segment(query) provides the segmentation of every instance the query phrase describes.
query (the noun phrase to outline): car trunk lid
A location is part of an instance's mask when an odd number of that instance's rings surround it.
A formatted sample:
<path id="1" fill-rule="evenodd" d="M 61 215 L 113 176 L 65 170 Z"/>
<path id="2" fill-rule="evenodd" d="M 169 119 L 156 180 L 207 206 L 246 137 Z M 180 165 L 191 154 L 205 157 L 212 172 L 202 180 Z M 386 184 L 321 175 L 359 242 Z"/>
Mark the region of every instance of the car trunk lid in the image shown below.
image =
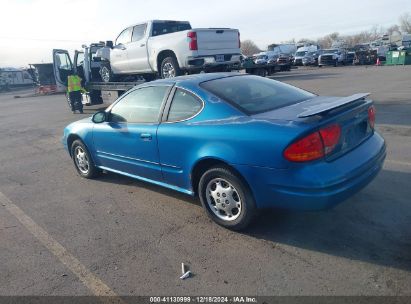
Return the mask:
<path id="1" fill-rule="evenodd" d="M 369 124 L 368 110 L 372 105 L 372 101 L 365 98 L 370 94 L 366 93 L 361 93 L 346 97 L 336 97 L 318 96 L 302 102 L 267 112 L 254 115 L 252 116 L 257 119 L 282 120 L 287 120 L 310 126 L 304 129 L 302 136 L 307 135 L 329 125 L 338 124 L 341 128 L 341 134 L 339 142 L 333 151 L 326 158 L 330 160 L 334 159 L 344 154 L 359 145 L 373 133 L 373 129 Z"/>

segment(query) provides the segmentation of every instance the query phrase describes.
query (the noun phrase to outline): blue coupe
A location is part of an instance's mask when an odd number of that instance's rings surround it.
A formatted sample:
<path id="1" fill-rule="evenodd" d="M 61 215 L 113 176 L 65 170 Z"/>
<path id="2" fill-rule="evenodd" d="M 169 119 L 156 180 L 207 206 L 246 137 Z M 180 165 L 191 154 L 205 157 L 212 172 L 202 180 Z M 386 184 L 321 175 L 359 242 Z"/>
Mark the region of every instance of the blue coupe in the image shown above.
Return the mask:
<path id="1" fill-rule="evenodd" d="M 110 171 L 165 187 L 191 195 L 198 195 L 205 210 L 214 221 L 223 226 L 237 230 L 246 227 L 255 216 L 258 209 L 275 207 L 292 209 L 313 210 L 328 208 L 348 198 L 368 184 L 380 171 L 386 155 L 385 140 L 374 130 L 375 110 L 372 101 L 367 98 L 368 94 L 357 94 L 347 97 L 322 97 L 280 82 L 261 77 L 235 73 L 215 73 L 185 76 L 145 83 L 130 90 L 104 111 L 95 113 L 93 117 L 74 122 L 64 129 L 63 143 L 73 160 L 78 173 L 84 178 L 93 178 L 102 170 Z"/>

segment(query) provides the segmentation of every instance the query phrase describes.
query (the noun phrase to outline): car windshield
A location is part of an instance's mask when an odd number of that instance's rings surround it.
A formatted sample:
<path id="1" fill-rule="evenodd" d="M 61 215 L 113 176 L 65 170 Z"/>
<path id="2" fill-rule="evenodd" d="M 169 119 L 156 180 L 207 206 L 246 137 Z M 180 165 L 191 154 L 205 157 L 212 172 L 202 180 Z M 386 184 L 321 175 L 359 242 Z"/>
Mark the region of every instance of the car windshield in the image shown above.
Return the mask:
<path id="1" fill-rule="evenodd" d="M 298 56 L 303 56 L 308 52 L 304 51 L 299 51 L 298 53 L 297 51 L 295 55 Z"/>
<path id="2" fill-rule="evenodd" d="M 331 49 L 327 50 L 324 50 L 324 53 L 338 53 L 338 50 L 336 49 Z"/>
<path id="3" fill-rule="evenodd" d="M 265 59 L 269 58 L 265 55 L 259 55 L 261 56 L 257 56 L 256 59 Z"/>
<path id="4" fill-rule="evenodd" d="M 157 36 L 172 33 L 181 31 L 190 30 L 191 29 L 191 25 L 189 23 L 185 22 L 177 22 L 169 21 L 167 22 L 155 22 L 153 23 L 152 36 Z"/>
<path id="5" fill-rule="evenodd" d="M 266 112 L 283 107 L 298 103 L 305 100 L 313 98 L 315 95 L 301 89 L 273 80 L 261 77 L 248 75 L 236 76 L 223 78 L 204 82 L 200 84 L 201 87 L 214 94 L 220 98 L 230 103 L 245 113 L 251 115 Z"/>

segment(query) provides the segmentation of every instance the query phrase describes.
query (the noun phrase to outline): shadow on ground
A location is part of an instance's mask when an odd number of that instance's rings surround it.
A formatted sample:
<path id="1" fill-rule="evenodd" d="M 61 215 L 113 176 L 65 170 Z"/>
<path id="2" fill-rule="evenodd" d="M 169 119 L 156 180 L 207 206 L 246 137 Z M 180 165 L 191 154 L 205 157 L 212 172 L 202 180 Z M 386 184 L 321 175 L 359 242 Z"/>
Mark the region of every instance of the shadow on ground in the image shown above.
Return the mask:
<path id="1" fill-rule="evenodd" d="M 411 192 L 409 185 L 411 178 L 411 173 L 383 170 L 374 182 L 350 199 L 333 209 L 315 212 L 305 212 L 278 210 L 270 210 L 262 212 L 257 219 L 243 234 L 260 239 L 277 243 L 284 244 L 354 260 L 411 271 L 411 206 L 409 199 Z M 110 173 L 106 173 L 98 181 L 105 183 L 111 183 L 135 186 L 158 192 L 197 206 L 201 205 L 198 199 L 164 188 Z"/>
<path id="2" fill-rule="evenodd" d="M 409 182 L 411 178 L 411 173 L 383 170 L 373 183 L 350 199 L 333 209 L 317 212 L 296 212 L 273 210 L 266 212 L 260 216 L 258 222 L 249 229 L 246 234 L 257 238 L 346 258 L 411 271 L 411 205 L 408 200 L 411 195 Z"/>

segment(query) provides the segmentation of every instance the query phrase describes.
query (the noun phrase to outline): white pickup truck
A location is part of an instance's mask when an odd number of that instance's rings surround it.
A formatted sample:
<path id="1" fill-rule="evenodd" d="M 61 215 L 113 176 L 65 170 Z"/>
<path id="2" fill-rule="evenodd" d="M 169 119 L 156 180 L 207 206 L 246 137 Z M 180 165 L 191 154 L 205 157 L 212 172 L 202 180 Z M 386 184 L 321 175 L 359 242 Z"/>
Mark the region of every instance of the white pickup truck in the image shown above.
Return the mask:
<path id="1" fill-rule="evenodd" d="M 157 74 L 162 78 L 174 77 L 187 73 L 192 73 L 211 70 L 229 70 L 240 63 L 240 35 L 238 30 L 225 28 L 192 29 L 190 23 L 186 21 L 175 21 L 153 20 L 128 27 L 119 34 L 115 42 L 107 41 L 105 47 L 97 51 L 96 56 L 101 58 L 100 76 L 104 82 L 111 82 L 123 75 L 141 75 L 147 80 L 152 80 Z"/>

